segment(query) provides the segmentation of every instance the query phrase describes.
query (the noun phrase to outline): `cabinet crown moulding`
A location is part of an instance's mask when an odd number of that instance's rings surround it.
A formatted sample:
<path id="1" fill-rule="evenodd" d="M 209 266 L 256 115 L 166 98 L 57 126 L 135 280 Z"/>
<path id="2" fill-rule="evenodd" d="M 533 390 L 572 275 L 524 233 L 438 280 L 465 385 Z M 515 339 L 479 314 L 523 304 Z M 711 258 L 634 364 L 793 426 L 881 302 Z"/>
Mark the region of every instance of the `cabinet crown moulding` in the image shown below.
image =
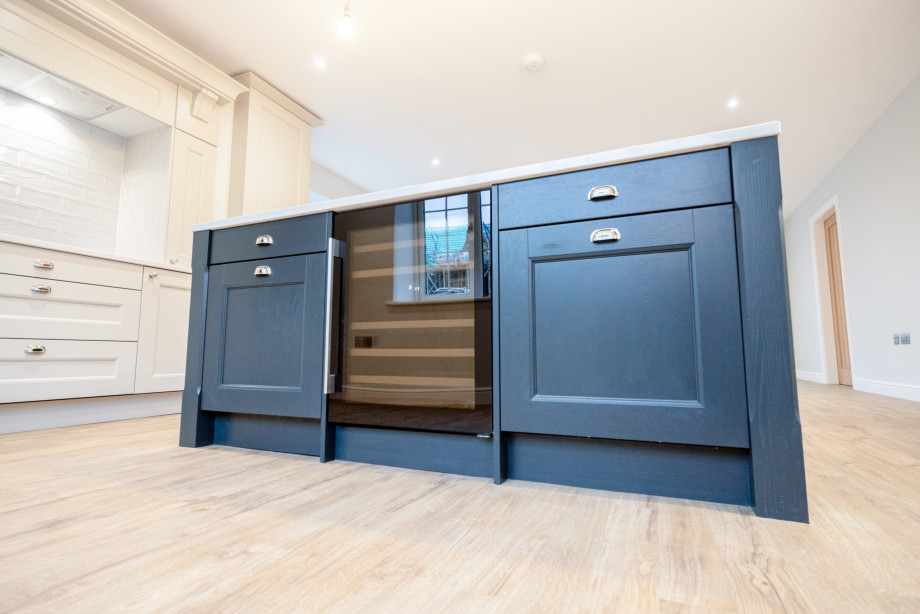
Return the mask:
<path id="1" fill-rule="evenodd" d="M 239 82 L 123 8 L 108 0 L 24 0 L 25 2 L 54 17 L 123 55 L 133 58 L 165 78 L 193 91 L 204 90 L 216 95 L 218 103 L 223 104 L 232 101 L 247 90 Z"/>
<path id="2" fill-rule="evenodd" d="M 252 72 L 248 71 L 234 76 L 237 81 L 242 84 L 248 89 L 258 91 L 312 127 L 322 126 L 324 122 L 321 118 L 311 112 L 294 101 L 285 94 L 257 75 Z"/>

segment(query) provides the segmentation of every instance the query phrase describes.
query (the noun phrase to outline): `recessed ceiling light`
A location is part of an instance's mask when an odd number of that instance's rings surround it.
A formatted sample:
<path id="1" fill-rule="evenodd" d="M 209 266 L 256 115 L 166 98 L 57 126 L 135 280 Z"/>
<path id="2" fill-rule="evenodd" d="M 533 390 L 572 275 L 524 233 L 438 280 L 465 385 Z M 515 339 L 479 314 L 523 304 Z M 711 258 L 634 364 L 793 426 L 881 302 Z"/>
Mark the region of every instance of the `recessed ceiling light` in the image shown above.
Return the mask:
<path id="1" fill-rule="evenodd" d="M 316 56 L 314 60 L 314 65 L 319 69 L 325 69 L 327 64 L 325 58 L 321 56 Z"/>
<path id="2" fill-rule="evenodd" d="M 432 161 L 432 165 L 435 166 L 439 166 L 440 162 L 438 158 L 433 158 Z"/>
<path id="3" fill-rule="evenodd" d="M 339 21 L 337 29 L 340 35 L 345 38 L 351 38 L 354 33 L 354 25 L 351 14 L 350 3 L 346 3 L 343 16 Z"/>
<path id="4" fill-rule="evenodd" d="M 734 97 L 730 99 L 729 100 L 727 104 L 728 108 L 736 108 L 739 104 L 739 100 Z"/>
<path id="5" fill-rule="evenodd" d="M 51 97 L 45 96 L 39 96 L 35 98 L 39 102 L 48 105 L 57 105 L 57 101 Z"/>

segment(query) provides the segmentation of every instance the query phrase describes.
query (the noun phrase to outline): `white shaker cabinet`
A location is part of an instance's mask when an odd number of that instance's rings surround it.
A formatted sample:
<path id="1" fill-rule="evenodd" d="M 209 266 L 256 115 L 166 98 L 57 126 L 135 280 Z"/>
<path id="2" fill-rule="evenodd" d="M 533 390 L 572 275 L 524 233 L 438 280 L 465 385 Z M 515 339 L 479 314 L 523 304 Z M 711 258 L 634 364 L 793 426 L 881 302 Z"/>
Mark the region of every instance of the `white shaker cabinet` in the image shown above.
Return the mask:
<path id="1" fill-rule="evenodd" d="M 191 225 L 213 219 L 216 176 L 217 148 L 180 130 L 174 130 L 174 137 L 166 247 L 166 258 L 170 264 L 187 267 L 191 264 L 192 241 Z"/>
<path id="2" fill-rule="evenodd" d="M 312 126 L 322 125 L 322 121 L 251 72 L 235 77 L 251 89 L 237 99 L 234 109 L 233 144 L 232 148 L 229 211 L 231 216 L 267 211 L 304 203 L 309 199 L 310 147 Z"/>
<path id="3" fill-rule="evenodd" d="M 184 273 L 146 267 L 144 273 L 138 345 L 137 369 L 134 393 L 145 393 L 182 390 L 184 385 L 187 336 L 191 290 L 191 276 Z"/>

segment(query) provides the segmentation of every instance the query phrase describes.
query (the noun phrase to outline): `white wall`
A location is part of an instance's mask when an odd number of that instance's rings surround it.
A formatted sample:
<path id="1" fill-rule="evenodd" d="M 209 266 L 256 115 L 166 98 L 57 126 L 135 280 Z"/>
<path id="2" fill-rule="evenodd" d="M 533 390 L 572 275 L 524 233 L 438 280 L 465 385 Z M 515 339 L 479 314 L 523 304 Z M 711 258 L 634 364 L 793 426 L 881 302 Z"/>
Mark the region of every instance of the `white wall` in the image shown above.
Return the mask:
<path id="1" fill-rule="evenodd" d="M 319 194 L 328 199 L 333 199 L 362 194 L 368 192 L 363 188 L 353 183 L 345 178 L 319 163 L 311 160 L 310 183 L 310 190 Z M 314 202 L 312 195 L 311 202 Z"/>
<path id="2" fill-rule="evenodd" d="M 800 377 L 817 381 L 836 381 L 836 366 L 832 354 L 824 350 L 832 347 L 833 331 L 822 327 L 821 309 L 829 313 L 823 269 L 815 264 L 814 226 L 819 212 L 836 197 L 845 297 L 850 341 L 854 388 L 898 397 L 920 400 L 920 75 L 905 90 L 785 222 L 796 366 Z M 894 332 L 911 332 L 911 345 L 893 345 Z"/>
<path id="3" fill-rule="evenodd" d="M 125 154 L 124 138 L 0 88 L 0 233 L 104 251 L 112 251 L 115 246 L 120 186 Z"/>

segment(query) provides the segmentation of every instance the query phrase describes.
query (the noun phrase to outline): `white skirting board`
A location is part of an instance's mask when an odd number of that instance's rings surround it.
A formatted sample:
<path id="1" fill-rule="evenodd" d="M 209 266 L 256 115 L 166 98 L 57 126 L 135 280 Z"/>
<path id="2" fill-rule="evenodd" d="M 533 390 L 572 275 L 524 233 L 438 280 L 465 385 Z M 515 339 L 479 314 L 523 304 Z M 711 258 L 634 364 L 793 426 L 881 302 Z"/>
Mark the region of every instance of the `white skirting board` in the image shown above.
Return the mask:
<path id="1" fill-rule="evenodd" d="M 826 377 L 823 373 L 809 371 L 797 370 L 796 375 L 797 379 L 812 382 L 823 384 L 829 383 Z"/>
<path id="2" fill-rule="evenodd" d="M 854 390 L 862 391 L 913 401 L 920 401 L 920 386 L 903 384 L 860 378 L 853 378 L 853 385 Z"/>
<path id="3" fill-rule="evenodd" d="M 181 409 L 182 391 L 147 394 L 86 398 L 4 404 L 0 405 L 0 434 L 20 432 L 112 421 L 179 413 Z"/>

